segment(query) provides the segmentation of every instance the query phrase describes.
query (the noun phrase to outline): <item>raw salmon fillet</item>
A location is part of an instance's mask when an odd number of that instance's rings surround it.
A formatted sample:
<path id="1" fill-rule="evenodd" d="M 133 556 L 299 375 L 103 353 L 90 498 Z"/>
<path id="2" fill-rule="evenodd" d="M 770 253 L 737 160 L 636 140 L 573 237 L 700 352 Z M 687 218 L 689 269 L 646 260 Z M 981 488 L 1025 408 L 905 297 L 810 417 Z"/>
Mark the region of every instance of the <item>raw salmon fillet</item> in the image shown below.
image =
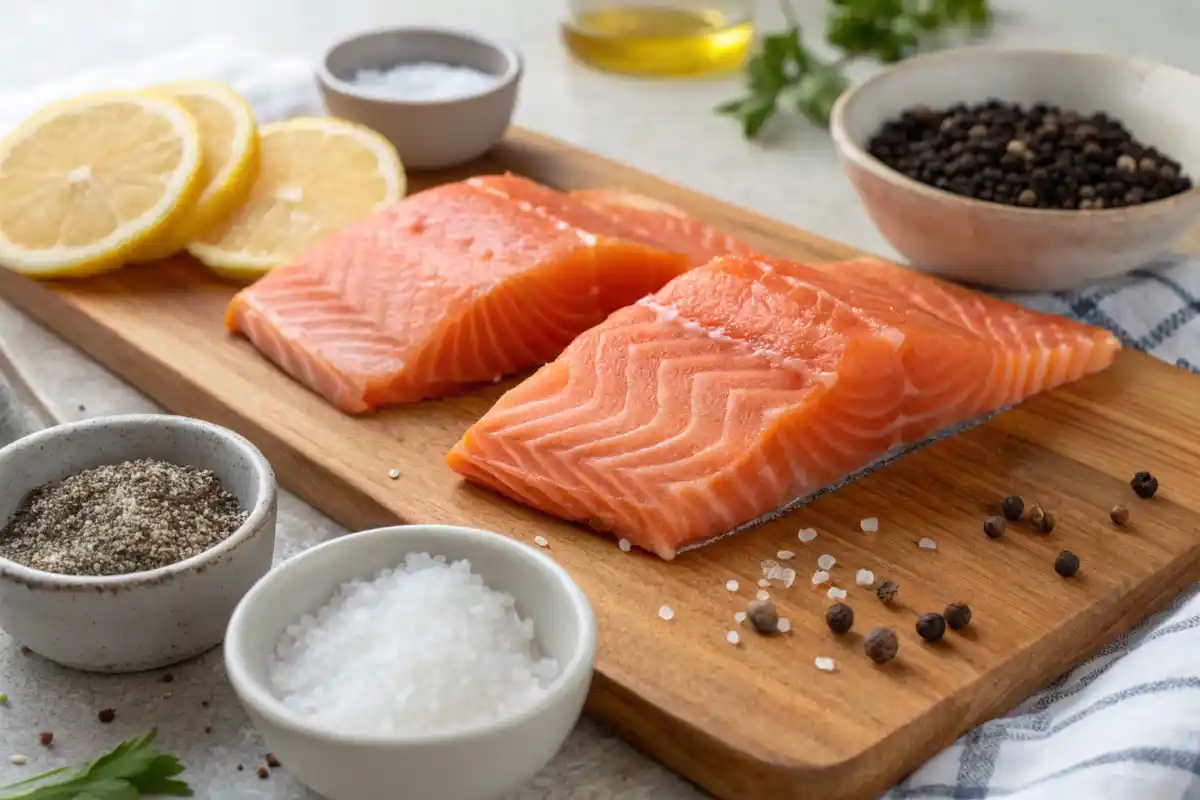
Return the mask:
<path id="1" fill-rule="evenodd" d="M 881 262 L 815 268 L 767 258 L 727 257 L 687 273 L 579 336 L 559 358 L 504 395 L 447 455 L 451 467 L 472 481 L 564 519 L 586 522 L 670 560 L 680 550 L 759 518 L 864 467 L 897 446 L 918 441 L 939 430 L 1106 367 L 1120 348 L 1114 337 L 1099 329 L 1017 308 Z"/>
<path id="2" fill-rule="evenodd" d="M 572 191 L 568 197 L 585 204 L 619 224 L 631 238 L 644 244 L 686 254 L 694 266 L 704 265 L 716 257 L 728 255 L 752 255 L 753 251 L 749 246 L 686 213 L 677 207 L 619 187 Z"/>
<path id="3" fill-rule="evenodd" d="M 508 175 L 473 179 L 420 192 L 332 236 L 239 293 L 226 311 L 227 328 L 246 337 L 269 359 L 342 410 L 353 413 L 439 396 L 552 360 L 578 334 L 603 320 L 609 313 L 657 289 L 690 266 L 685 256 L 631 241 L 616 222 L 558 192 L 519 177 Z"/>

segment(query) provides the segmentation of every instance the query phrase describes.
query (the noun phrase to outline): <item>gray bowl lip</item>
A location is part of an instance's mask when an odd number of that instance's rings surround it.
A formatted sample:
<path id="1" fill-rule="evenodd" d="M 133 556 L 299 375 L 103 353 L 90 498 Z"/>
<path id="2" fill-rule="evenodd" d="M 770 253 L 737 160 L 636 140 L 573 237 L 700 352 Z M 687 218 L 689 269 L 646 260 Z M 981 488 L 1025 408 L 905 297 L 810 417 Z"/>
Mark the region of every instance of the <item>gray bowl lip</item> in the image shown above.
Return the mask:
<path id="1" fill-rule="evenodd" d="M 443 107 L 468 103 L 506 91 L 522 77 L 524 66 L 523 57 L 516 47 L 475 33 L 447 27 L 425 26 L 393 26 L 367 29 L 340 39 L 325 50 L 315 69 L 318 80 L 328 88 L 361 101 L 400 108 Z M 338 77 L 329 68 L 330 57 L 337 51 L 356 47 L 365 40 L 392 34 L 404 34 L 437 38 L 453 38 L 494 51 L 504 59 L 506 66 L 495 85 L 471 94 L 442 99 L 409 100 L 377 96 L 365 93 L 359 87 Z"/>
<path id="2" fill-rule="evenodd" d="M 38 570 L 0 556 L 0 580 L 16 582 L 32 587 L 61 591 L 113 591 L 163 583 L 180 574 L 198 571 L 236 549 L 260 531 L 276 506 L 278 489 L 273 469 L 263 454 L 246 438 L 228 429 L 200 419 L 169 414 L 132 414 L 100 417 L 52 426 L 19 439 L 0 449 L 0 471 L 7 459 L 35 457 L 45 443 L 77 431 L 105 427 L 176 429 L 211 435 L 242 453 L 258 479 L 258 494 L 245 522 L 225 539 L 208 549 L 187 559 L 157 569 L 110 576 L 75 576 Z"/>
<path id="3" fill-rule="evenodd" d="M 1138 219 L 1157 215 L 1162 209 L 1190 202 L 1200 196 L 1200 182 L 1190 190 L 1165 198 L 1133 206 L 1087 210 L 1035 209 L 998 204 L 961 195 L 916 181 L 882 162 L 867 151 L 866 144 L 855 141 L 846 130 L 845 119 L 864 94 L 895 73 L 916 69 L 928 64 L 962 62 L 967 69 L 976 57 L 992 57 L 1070 59 L 1095 63 L 1103 61 L 1134 67 L 1166 69 L 1195 80 L 1200 78 L 1200 74 L 1172 65 L 1139 57 L 1094 51 L 1078 51 L 1050 48 L 1014 48 L 992 45 L 975 45 L 915 55 L 880 70 L 841 94 L 831 109 L 829 128 L 832 138 L 843 156 L 874 175 L 922 197 L 954 201 L 992 213 L 1004 213 L 1015 217 L 1062 220 L 1071 224 L 1084 219 L 1127 217 Z"/>
<path id="4" fill-rule="evenodd" d="M 369 529 L 328 540 L 286 560 L 260 579 L 238 603 L 227 627 L 223 648 L 227 677 L 245 707 L 285 731 L 304 738 L 330 744 L 369 747 L 420 747 L 479 742 L 503 735 L 553 709 L 582 679 L 590 682 L 594 667 L 597 639 L 597 624 L 589 599 L 561 565 L 538 549 L 497 532 L 461 526 L 433 524 L 408 524 Z M 576 641 L 572 657 L 560 670 L 547 693 L 536 702 L 516 713 L 492 722 L 421 735 L 352 734 L 334 731 L 306 720 L 287 708 L 269 687 L 251 677 L 244 645 L 246 616 L 253 605 L 269 601 L 283 575 L 305 562 L 326 558 L 335 550 L 353 548 L 369 537 L 387 536 L 401 538 L 416 532 L 499 548 L 503 558 L 528 561 L 553 579 L 556 590 L 547 602 L 563 602 L 577 623 Z M 368 576 L 390 564 L 375 564 L 363 568 L 361 576 Z M 435 548 L 427 548 L 435 556 Z"/>

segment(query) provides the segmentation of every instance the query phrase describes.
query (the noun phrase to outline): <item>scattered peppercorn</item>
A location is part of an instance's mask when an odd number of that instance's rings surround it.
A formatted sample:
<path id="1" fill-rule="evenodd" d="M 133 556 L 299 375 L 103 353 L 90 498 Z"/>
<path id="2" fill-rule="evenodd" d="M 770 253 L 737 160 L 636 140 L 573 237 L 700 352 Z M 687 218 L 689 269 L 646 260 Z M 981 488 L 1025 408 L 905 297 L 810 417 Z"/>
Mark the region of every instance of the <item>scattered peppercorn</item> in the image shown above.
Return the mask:
<path id="1" fill-rule="evenodd" d="M 880 627 L 871 631 L 864 641 L 864 651 L 871 660 L 878 664 L 883 664 L 893 659 L 897 654 L 899 645 L 898 638 L 894 630 L 890 628 Z"/>
<path id="2" fill-rule="evenodd" d="M 160 680 L 164 683 L 172 683 L 176 677 L 172 674 L 174 673 L 167 672 L 161 676 Z"/>
<path id="3" fill-rule="evenodd" d="M 1130 514 L 1128 508 L 1122 504 L 1117 504 L 1110 510 L 1110 517 L 1113 523 L 1118 526 L 1123 526 L 1128 522 Z"/>
<path id="4" fill-rule="evenodd" d="M 244 765 L 239 763 L 238 765 L 237 763 L 237 769 L 240 773 L 240 771 L 244 771 Z"/>
<path id="5" fill-rule="evenodd" d="M 998 539 L 1004 534 L 1006 527 L 1006 523 L 1003 517 L 992 516 L 987 518 L 984 524 L 984 531 L 987 536 L 992 539 Z"/>
<path id="6" fill-rule="evenodd" d="M 265 780 L 269 778 L 269 769 L 265 766 L 259 766 L 257 769 L 257 775 L 260 779 Z"/>
<path id="7" fill-rule="evenodd" d="M 53 744 L 54 738 L 54 733 L 47 731 L 39 734 L 38 739 L 39 744 L 43 747 L 49 748 Z"/>
<path id="8" fill-rule="evenodd" d="M 880 579 L 875 586 L 876 596 L 883 602 L 890 605 L 895 599 L 899 591 L 899 587 L 897 583 L 889 579 Z"/>
<path id="9" fill-rule="evenodd" d="M 204 709 L 209 707 L 209 701 L 205 700 L 201 700 L 201 705 Z"/>
<path id="10" fill-rule="evenodd" d="M 1080 560 L 1078 556 L 1069 551 L 1062 551 L 1055 560 L 1054 569 L 1061 577 L 1072 577 L 1076 575 L 1080 567 Z"/>
<path id="11" fill-rule="evenodd" d="M 281 766 L 281 763 L 278 759 L 274 753 L 267 753 L 265 757 L 265 761 L 270 768 L 277 768 Z"/>
<path id="12" fill-rule="evenodd" d="M 99 711 L 98 716 L 99 722 L 106 724 L 110 723 L 115 719 L 116 715 L 115 709 L 110 708 Z"/>
<path id="13" fill-rule="evenodd" d="M 750 602 L 747 608 L 747 615 L 756 631 L 761 634 L 770 634 L 778 631 L 778 615 L 776 607 L 773 602 L 756 600 Z"/>
<path id="14" fill-rule="evenodd" d="M 1101 209 L 1135 205 L 1178 195 L 1193 188 L 1178 162 L 1134 137 L 1122 122 L 1103 112 L 1087 115 L 1041 102 L 1027 106 L 993 99 L 973 105 L 961 103 L 943 109 L 913 108 L 884 123 L 868 142 L 868 151 L 886 165 L 921 183 L 982 201 L 1029 208 L 1072 210 Z"/>
<path id="15" fill-rule="evenodd" d="M 960 602 L 955 602 L 947 606 L 943 613 L 945 619 L 948 626 L 953 630 L 957 631 L 966 627 L 970 624 L 972 617 L 972 613 L 970 608 L 966 603 Z"/>
<path id="16" fill-rule="evenodd" d="M 829 607 L 826 614 L 826 622 L 831 631 L 837 634 L 843 634 L 848 632 L 853 627 L 854 615 L 852 608 L 846 604 L 839 602 Z"/>
<path id="17" fill-rule="evenodd" d="M 1008 521 L 1015 522 L 1020 520 L 1025 509 L 1023 498 L 1019 496 L 1006 496 L 1002 502 L 1001 506 L 1003 515 Z"/>
<path id="18" fill-rule="evenodd" d="M 942 639 L 946 629 L 947 621 L 941 614 L 935 613 L 926 613 L 919 616 L 916 625 L 916 629 L 921 638 L 929 642 L 936 642 Z"/>
<path id="19" fill-rule="evenodd" d="M 1050 534 L 1054 529 L 1057 522 L 1057 515 L 1051 511 L 1043 511 L 1039 518 L 1034 524 L 1035 530 L 1043 534 Z"/>
<path id="20" fill-rule="evenodd" d="M 1143 471 L 1139 471 L 1132 478 L 1130 484 L 1135 493 L 1142 499 L 1149 499 L 1154 497 L 1158 488 L 1158 481 L 1151 473 Z"/>
<path id="21" fill-rule="evenodd" d="M 213 730 L 212 726 L 205 726 L 204 729 L 205 734 L 211 734 Z"/>

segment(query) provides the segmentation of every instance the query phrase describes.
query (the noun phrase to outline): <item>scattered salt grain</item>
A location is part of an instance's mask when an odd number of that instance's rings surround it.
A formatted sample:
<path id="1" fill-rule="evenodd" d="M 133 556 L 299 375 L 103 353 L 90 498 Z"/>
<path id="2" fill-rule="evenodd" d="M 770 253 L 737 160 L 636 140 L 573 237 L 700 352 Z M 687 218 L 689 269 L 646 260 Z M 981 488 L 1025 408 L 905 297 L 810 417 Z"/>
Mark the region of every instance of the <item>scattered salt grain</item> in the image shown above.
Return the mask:
<path id="1" fill-rule="evenodd" d="M 466 560 L 450 562 L 444 557 L 411 552 L 399 566 L 378 571 L 373 577 L 344 582 L 325 606 L 288 626 L 278 640 L 267 670 L 273 691 L 293 713 L 331 731 L 372 735 L 411 734 L 450 730 L 491 722 L 524 710 L 545 697 L 548 686 L 558 674 L 558 663 L 536 651 L 534 621 L 519 616 L 512 595 L 489 588 Z"/>
<path id="2" fill-rule="evenodd" d="M 760 601 L 764 601 L 768 600 L 770 596 L 768 592 L 764 589 L 760 589 L 756 594 L 756 599 Z"/>
<path id="3" fill-rule="evenodd" d="M 537 546 L 544 548 L 548 547 L 549 543 L 547 539 L 539 535 L 540 536 L 535 536 L 534 541 Z"/>
<path id="4" fill-rule="evenodd" d="M 632 547 L 632 543 L 627 539 L 622 538 L 618 542 L 618 546 L 621 551 L 627 553 L 631 551 Z"/>
<path id="5" fill-rule="evenodd" d="M 826 594 L 830 599 L 837 600 L 842 600 L 847 596 L 847 592 L 843 589 L 839 588 L 835 586 L 831 586 Z"/>
<path id="6" fill-rule="evenodd" d="M 13 765 L 18 766 L 22 766 L 28 763 L 28 759 L 26 756 L 19 754 L 13 754 L 9 756 L 9 760 Z"/>
<path id="7" fill-rule="evenodd" d="M 780 618 L 777 623 L 777 631 L 781 633 L 787 633 L 790 629 L 790 620 L 786 618 Z"/>
<path id="8" fill-rule="evenodd" d="M 793 559 L 795 555 L 793 551 L 787 550 L 781 550 L 777 552 L 777 557 L 781 560 L 788 560 Z"/>
<path id="9" fill-rule="evenodd" d="M 836 564 L 836 560 L 832 555 L 824 554 L 818 558 L 818 567 L 823 570 L 829 570 Z"/>
<path id="10" fill-rule="evenodd" d="M 864 569 L 859 569 L 856 573 L 856 584 L 862 586 L 870 586 L 874 585 L 875 579 L 874 573 L 870 570 Z"/>
<path id="11" fill-rule="evenodd" d="M 725 587 L 729 592 L 734 592 L 738 591 L 739 587 L 738 581 L 730 579 L 725 585 Z"/>
<path id="12" fill-rule="evenodd" d="M 735 613 L 734 617 L 736 621 L 740 623 L 744 622 L 747 616 L 745 611 L 740 611 Z"/>
<path id="13" fill-rule="evenodd" d="M 830 574 L 824 570 L 818 570 L 813 575 L 811 580 L 814 585 L 819 585 L 827 582 L 830 578 Z"/>
<path id="14" fill-rule="evenodd" d="M 832 658 L 824 657 L 817 657 L 814 661 L 816 668 L 823 671 L 831 672 L 835 670 L 835 663 Z"/>
<path id="15" fill-rule="evenodd" d="M 928 538 L 922 538 L 919 542 L 919 547 L 923 549 L 936 550 L 937 544 L 935 540 Z"/>
<path id="16" fill-rule="evenodd" d="M 389 473 L 389 478 L 392 480 L 397 480 L 400 476 L 401 472 L 397 469 L 392 469 Z"/>
<path id="17" fill-rule="evenodd" d="M 740 641 L 740 637 L 737 631 L 728 631 L 725 637 L 727 642 L 732 645 L 738 645 Z"/>
<path id="18" fill-rule="evenodd" d="M 674 618 L 675 614 L 674 610 L 669 605 L 663 605 L 658 612 L 658 616 L 664 620 L 670 621 Z"/>
<path id="19" fill-rule="evenodd" d="M 780 579 L 786 588 L 790 588 L 794 584 L 796 577 L 796 572 L 794 569 L 784 568 Z"/>
<path id="20" fill-rule="evenodd" d="M 352 82 L 362 93 L 375 97 L 408 100 L 441 100 L 465 97 L 481 93 L 497 85 L 499 79 L 496 75 L 468 67 L 429 61 L 401 64 L 387 70 L 361 69 L 353 75 Z"/>
<path id="21" fill-rule="evenodd" d="M 860 523 L 861 530 L 865 533 L 872 533 L 878 531 L 879 524 L 877 518 L 872 517 L 862 519 Z"/>
<path id="22" fill-rule="evenodd" d="M 816 530 L 812 528 L 803 528 L 798 533 L 798 539 L 803 543 L 807 543 L 814 540 L 819 536 Z"/>
<path id="23" fill-rule="evenodd" d="M 758 581 L 758 585 L 763 588 L 766 588 L 770 586 L 769 579 L 763 578 Z"/>

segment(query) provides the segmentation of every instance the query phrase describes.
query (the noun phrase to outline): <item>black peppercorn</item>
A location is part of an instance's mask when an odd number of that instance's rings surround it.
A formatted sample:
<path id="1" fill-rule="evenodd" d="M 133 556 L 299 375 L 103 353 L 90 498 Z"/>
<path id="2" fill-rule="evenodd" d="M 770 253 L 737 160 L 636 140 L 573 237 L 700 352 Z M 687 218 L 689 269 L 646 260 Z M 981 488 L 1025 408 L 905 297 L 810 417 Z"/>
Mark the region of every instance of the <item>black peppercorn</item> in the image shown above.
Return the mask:
<path id="1" fill-rule="evenodd" d="M 113 722 L 116 716 L 116 713 L 114 709 L 109 708 L 98 711 L 98 720 L 102 723 L 107 724 Z"/>
<path id="2" fill-rule="evenodd" d="M 1123 526 L 1128 522 L 1130 514 L 1127 507 L 1122 504 L 1117 504 L 1110 510 L 1110 517 L 1114 525 Z"/>
<path id="3" fill-rule="evenodd" d="M 1023 499 L 1019 496 L 1006 496 L 1002 502 L 1001 506 L 1004 517 L 1009 521 L 1015 522 L 1020 520 L 1025 508 Z"/>
<path id="4" fill-rule="evenodd" d="M 945 619 L 948 626 L 953 630 L 960 630 L 968 626 L 971 622 L 972 614 L 970 607 L 965 603 L 959 602 L 955 602 L 947 606 L 943 613 Z"/>
<path id="5" fill-rule="evenodd" d="M 1034 522 L 1034 527 L 1037 532 L 1044 534 L 1048 534 L 1054 530 L 1057 522 L 1057 515 L 1051 511 L 1043 511 L 1038 520 Z"/>
<path id="6" fill-rule="evenodd" d="M 875 590 L 878 598 L 886 604 L 891 604 L 894 600 L 898 593 L 899 587 L 897 583 L 889 579 L 879 579 L 875 585 Z"/>
<path id="7" fill-rule="evenodd" d="M 893 659 L 897 655 L 899 644 L 898 637 L 893 629 L 880 627 L 871 631 L 864 641 L 864 651 L 871 660 L 878 664 L 883 664 Z"/>
<path id="8" fill-rule="evenodd" d="M 1076 575 L 1080 567 L 1080 560 L 1078 556 L 1069 551 L 1062 551 L 1055 560 L 1054 569 L 1061 577 L 1072 577 Z"/>
<path id="9" fill-rule="evenodd" d="M 853 627 L 854 615 L 852 608 L 843 603 L 837 603 L 829 607 L 826 614 L 826 622 L 831 631 L 837 634 L 843 634 L 848 632 Z"/>
<path id="10" fill-rule="evenodd" d="M 770 634 L 776 632 L 778 628 L 778 615 L 776 607 L 773 602 L 754 600 L 747 606 L 747 616 L 755 630 L 761 634 Z"/>
<path id="11" fill-rule="evenodd" d="M 941 614 L 935 613 L 926 613 L 920 615 L 916 623 L 916 629 L 921 638 L 929 642 L 936 642 L 942 639 L 946 629 L 947 621 Z"/>
<path id="12" fill-rule="evenodd" d="M 1143 499 L 1149 499 L 1154 497 L 1158 488 L 1158 481 L 1151 473 L 1143 471 L 1138 471 L 1133 477 L 1130 482 L 1131 487 L 1138 496 Z"/>
<path id="13" fill-rule="evenodd" d="M 987 518 L 983 527 L 985 534 L 992 539 L 998 539 L 1004 534 L 1006 527 L 1005 520 L 1001 517 L 993 516 Z"/>

